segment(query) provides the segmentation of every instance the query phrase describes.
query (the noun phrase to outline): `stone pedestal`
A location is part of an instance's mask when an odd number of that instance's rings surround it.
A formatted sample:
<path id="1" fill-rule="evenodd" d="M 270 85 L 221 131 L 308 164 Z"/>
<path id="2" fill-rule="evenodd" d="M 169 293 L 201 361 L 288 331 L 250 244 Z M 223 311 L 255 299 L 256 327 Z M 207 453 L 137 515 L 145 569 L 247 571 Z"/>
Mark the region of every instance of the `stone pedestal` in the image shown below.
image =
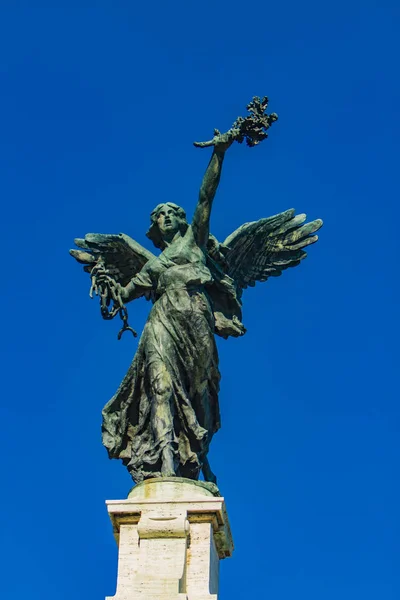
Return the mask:
<path id="1" fill-rule="evenodd" d="M 234 549 L 223 497 L 219 497 L 216 485 L 179 478 L 148 479 L 132 489 L 127 500 L 107 500 L 107 507 L 113 525 L 115 537 L 119 548 L 116 596 L 109 596 L 105 600 L 218 600 L 219 564 L 220 559 L 231 556 Z"/>

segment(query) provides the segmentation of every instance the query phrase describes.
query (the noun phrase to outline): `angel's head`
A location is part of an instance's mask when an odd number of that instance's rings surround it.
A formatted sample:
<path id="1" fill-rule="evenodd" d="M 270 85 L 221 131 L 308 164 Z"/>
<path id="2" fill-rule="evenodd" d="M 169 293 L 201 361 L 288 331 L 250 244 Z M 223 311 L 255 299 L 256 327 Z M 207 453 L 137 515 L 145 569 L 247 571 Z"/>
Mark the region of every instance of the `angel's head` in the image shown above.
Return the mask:
<path id="1" fill-rule="evenodd" d="M 174 203 L 169 202 L 157 205 L 150 215 L 151 225 L 146 235 L 154 244 L 157 248 L 164 249 L 169 241 L 170 243 L 179 231 L 182 235 L 186 232 L 188 225 L 186 218 L 186 214 L 184 210 Z"/>

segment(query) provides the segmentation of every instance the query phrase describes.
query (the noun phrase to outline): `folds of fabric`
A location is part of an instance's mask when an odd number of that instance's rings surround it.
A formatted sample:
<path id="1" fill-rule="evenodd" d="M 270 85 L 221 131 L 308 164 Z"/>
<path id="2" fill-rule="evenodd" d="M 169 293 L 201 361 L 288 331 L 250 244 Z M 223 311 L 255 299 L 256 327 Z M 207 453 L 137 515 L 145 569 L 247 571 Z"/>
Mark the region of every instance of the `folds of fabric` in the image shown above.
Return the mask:
<path id="1" fill-rule="evenodd" d="M 220 427 L 218 398 L 219 382 L 218 358 L 214 335 L 214 315 L 208 296 L 201 286 L 188 285 L 184 287 L 168 287 L 154 305 L 144 329 L 136 355 L 118 391 L 103 410 L 103 442 L 111 458 L 121 458 L 136 482 L 161 475 L 162 451 L 167 445 L 173 450 L 177 476 L 197 479 L 212 436 Z"/>

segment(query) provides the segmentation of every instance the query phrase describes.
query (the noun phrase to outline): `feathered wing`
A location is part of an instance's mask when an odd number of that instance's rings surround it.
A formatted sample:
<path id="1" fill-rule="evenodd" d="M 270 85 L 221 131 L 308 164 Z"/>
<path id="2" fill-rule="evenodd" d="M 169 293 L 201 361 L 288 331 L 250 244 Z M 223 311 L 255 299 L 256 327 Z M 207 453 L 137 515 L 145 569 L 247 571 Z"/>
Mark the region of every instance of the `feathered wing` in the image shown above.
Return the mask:
<path id="1" fill-rule="evenodd" d="M 83 264 L 86 272 L 90 273 L 96 263 L 101 260 L 108 272 L 110 276 L 123 286 L 127 285 L 132 278 L 138 273 L 149 260 L 156 256 L 127 235 L 123 234 L 96 234 L 88 233 L 84 239 L 77 238 L 73 241 L 81 250 L 71 249 L 70 253 L 79 263 Z"/>
<path id="2" fill-rule="evenodd" d="M 223 243 L 225 263 L 225 270 L 230 277 L 235 280 L 239 297 L 242 289 L 254 286 L 257 281 L 266 281 L 269 277 L 281 275 L 283 270 L 296 266 L 307 256 L 305 248 L 318 240 L 318 236 L 313 234 L 319 230 L 323 223 L 320 219 L 304 224 L 306 217 L 305 213 L 295 216 L 294 208 L 274 216 L 245 224 L 232 233 Z"/>

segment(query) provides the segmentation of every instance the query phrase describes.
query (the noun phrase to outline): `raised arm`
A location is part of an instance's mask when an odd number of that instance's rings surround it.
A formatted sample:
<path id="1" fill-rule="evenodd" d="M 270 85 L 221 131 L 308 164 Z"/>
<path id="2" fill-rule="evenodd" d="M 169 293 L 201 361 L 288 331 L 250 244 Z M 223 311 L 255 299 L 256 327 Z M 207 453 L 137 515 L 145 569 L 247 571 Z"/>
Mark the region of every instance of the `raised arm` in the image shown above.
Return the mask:
<path id="1" fill-rule="evenodd" d="M 248 115 L 244 117 L 238 117 L 231 127 L 226 133 L 222 134 L 215 128 L 214 136 L 211 140 L 204 142 L 195 142 L 194 146 L 204 148 L 214 146 L 214 150 L 203 180 L 200 191 L 199 199 L 194 216 L 192 226 L 195 238 L 198 244 L 203 247 L 207 244 L 209 232 L 209 223 L 212 204 L 220 178 L 224 154 L 227 148 L 236 140 L 240 143 L 246 140 L 247 145 L 251 147 L 255 146 L 268 137 L 267 132 L 272 123 L 278 119 L 276 113 L 267 114 L 268 98 L 255 96 L 251 102 L 247 105 Z"/>
<path id="2" fill-rule="evenodd" d="M 195 211 L 192 224 L 193 233 L 197 243 L 201 247 L 206 247 L 209 235 L 209 226 L 212 204 L 220 179 L 223 161 L 226 149 L 231 145 L 232 141 L 228 137 L 225 141 L 224 136 L 220 135 L 220 141 L 215 143 L 213 152 L 202 182 L 200 189 L 198 202 Z"/>

